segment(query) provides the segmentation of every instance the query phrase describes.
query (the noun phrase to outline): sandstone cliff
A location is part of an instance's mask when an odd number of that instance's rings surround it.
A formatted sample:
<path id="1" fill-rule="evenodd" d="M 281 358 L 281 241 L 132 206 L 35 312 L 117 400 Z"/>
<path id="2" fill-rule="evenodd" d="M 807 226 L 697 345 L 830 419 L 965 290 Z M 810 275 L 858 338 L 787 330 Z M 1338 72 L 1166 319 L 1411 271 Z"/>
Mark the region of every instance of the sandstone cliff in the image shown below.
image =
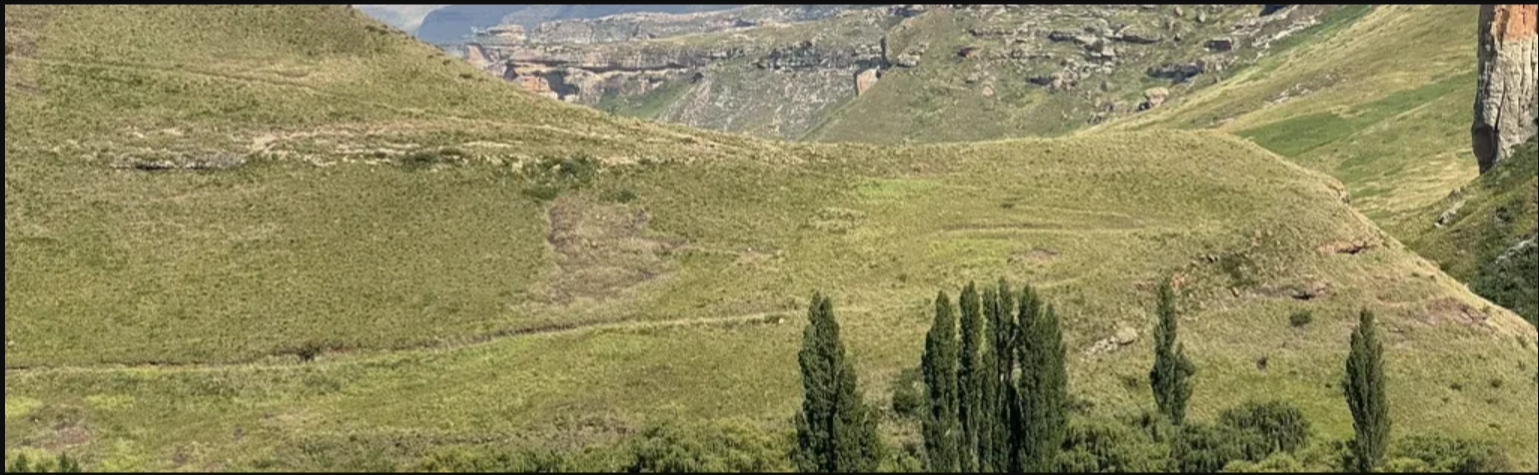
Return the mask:
<path id="1" fill-rule="evenodd" d="M 1510 157 L 1515 147 L 1536 134 L 1535 116 L 1539 106 L 1539 21 L 1539 5 L 1484 5 L 1481 10 L 1479 32 L 1479 81 L 1472 134 L 1474 151 L 1483 174 Z"/>

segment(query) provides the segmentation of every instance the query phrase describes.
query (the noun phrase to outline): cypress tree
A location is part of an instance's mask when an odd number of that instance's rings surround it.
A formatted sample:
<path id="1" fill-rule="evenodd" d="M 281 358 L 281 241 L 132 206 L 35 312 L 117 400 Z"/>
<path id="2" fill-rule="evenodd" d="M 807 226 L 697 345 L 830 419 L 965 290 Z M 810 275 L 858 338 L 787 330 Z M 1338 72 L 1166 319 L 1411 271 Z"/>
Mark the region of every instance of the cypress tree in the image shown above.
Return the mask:
<path id="1" fill-rule="evenodd" d="M 1351 337 L 1351 349 L 1346 364 L 1346 373 L 1343 386 L 1352 417 L 1356 437 L 1352 443 L 1354 468 L 1360 473 L 1370 473 L 1375 469 L 1384 456 L 1391 429 L 1391 425 L 1383 369 L 1383 347 L 1378 338 L 1374 314 L 1365 309 L 1361 312 L 1359 325 Z"/>
<path id="2" fill-rule="evenodd" d="M 1019 377 L 1022 423 L 1020 428 L 1023 433 L 1020 460 L 1023 473 L 1046 473 L 1057 472 L 1058 456 L 1067 433 L 1068 405 L 1067 371 L 1060 323 L 1053 307 L 1033 296 L 1029 299 L 1033 309 L 1022 308 L 1020 358 L 1022 371 Z"/>
<path id="3" fill-rule="evenodd" d="M 846 357 L 831 300 L 816 294 L 809 310 L 809 320 L 799 358 L 804 387 L 804 401 L 802 410 L 796 418 L 797 446 L 792 458 L 801 473 L 874 473 L 881 458 L 881 444 L 878 436 L 876 419 L 859 390 L 852 363 Z"/>
<path id="4" fill-rule="evenodd" d="M 930 413 L 923 426 L 923 433 L 930 472 L 947 473 L 957 472 L 959 468 L 959 447 L 958 440 L 961 433 L 959 426 L 957 369 L 958 355 L 955 314 L 949 298 L 942 292 L 935 301 L 935 318 L 926 340 L 926 347 L 922 363 L 922 370 L 928 390 Z"/>
<path id="5" fill-rule="evenodd" d="M 1011 346 L 1015 369 L 1012 373 L 1012 379 L 1007 389 L 1008 467 L 1010 473 L 1031 473 L 1034 466 L 1033 437 L 1031 416 L 1028 405 L 1035 389 L 1035 379 L 1041 370 L 1038 366 L 1042 361 L 1028 347 L 1035 337 L 1036 325 L 1043 308 L 1042 301 L 1034 289 L 1027 285 L 1021 292 Z"/>
<path id="6" fill-rule="evenodd" d="M 998 448 L 1001 444 L 1003 427 L 1000 417 L 1000 407 L 1003 399 L 1001 388 L 1002 383 L 1001 364 L 997 348 L 998 334 L 1001 329 L 997 292 L 991 288 L 985 288 L 982 295 L 981 306 L 987 322 L 987 341 L 982 355 L 983 373 L 980 386 L 981 395 L 979 420 L 978 471 L 986 473 L 999 473 L 1005 468 L 999 464 Z"/>
<path id="7" fill-rule="evenodd" d="M 1168 281 L 1161 285 L 1159 290 L 1157 314 L 1158 322 L 1155 331 L 1155 363 L 1150 373 L 1150 382 L 1160 413 L 1168 418 L 1173 424 L 1180 425 L 1184 423 L 1186 414 L 1187 404 L 1192 392 L 1190 377 L 1195 374 L 1195 368 L 1184 353 L 1184 349 L 1178 342 L 1178 317 L 1176 312 L 1174 291 Z"/>
<path id="8" fill-rule="evenodd" d="M 997 473 L 1007 473 L 1016 470 L 1017 441 L 1013 438 L 1015 428 L 1019 427 L 1018 400 L 1015 383 L 1016 363 L 1016 349 L 1018 334 L 1014 293 L 1007 281 L 1001 278 L 992 298 L 985 301 L 992 304 L 988 307 L 993 339 L 995 364 L 997 374 L 994 407 L 994 435 L 992 439 L 992 470 Z"/>
<path id="9" fill-rule="evenodd" d="M 985 370 L 982 358 L 986 344 L 984 340 L 984 318 L 979 294 L 974 283 L 969 283 L 960 298 L 961 320 L 961 344 L 960 367 L 958 378 L 959 416 L 962 432 L 959 455 L 959 468 L 964 473 L 975 473 L 980 471 L 980 444 L 987 411 L 984 405 L 984 382 L 989 376 Z"/>

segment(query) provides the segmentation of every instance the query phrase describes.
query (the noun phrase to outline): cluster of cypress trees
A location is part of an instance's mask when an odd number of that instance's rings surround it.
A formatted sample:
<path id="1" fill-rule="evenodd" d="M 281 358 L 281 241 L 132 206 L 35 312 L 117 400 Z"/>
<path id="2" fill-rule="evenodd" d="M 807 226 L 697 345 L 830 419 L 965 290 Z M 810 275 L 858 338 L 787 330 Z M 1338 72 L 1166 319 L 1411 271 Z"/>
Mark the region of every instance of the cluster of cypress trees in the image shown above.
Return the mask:
<path id="1" fill-rule="evenodd" d="M 949 297 L 943 293 L 937 297 L 934 323 L 927 337 L 921 372 L 929 389 L 929 410 L 922 426 L 930 471 L 935 472 L 1031 473 L 1056 471 L 1058 454 L 1068 429 L 1068 381 L 1061 329 L 1056 312 L 1029 286 L 1017 292 L 1002 280 L 996 288 L 985 289 L 980 296 L 976 283 L 967 285 L 959 299 L 960 322 Z"/>
<path id="2" fill-rule="evenodd" d="M 1070 405 L 1065 351 L 1060 320 L 1054 308 L 1029 286 L 1017 291 L 1004 280 L 980 293 L 977 284 L 968 284 L 955 304 L 943 291 L 936 299 L 933 325 L 926 337 L 921 369 L 928 397 L 922 430 L 929 471 L 944 473 L 1055 473 L 1068 430 Z M 796 420 L 798 445 L 791 456 L 801 473 L 866 473 L 876 471 L 883 456 L 876 411 L 865 403 L 851 362 L 846 356 L 831 300 L 819 294 L 814 297 L 799 359 L 806 398 Z M 1365 310 L 1352 337 L 1343 389 L 1354 419 L 1356 438 L 1351 444 L 1352 468 L 1365 473 L 1373 471 L 1384 458 L 1390 430 L 1382 357 L 1373 315 Z M 1185 422 L 1195 368 L 1178 341 L 1179 321 L 1173 289 L 1168 282 L 1159 289 L 1154 345 L 1155 360 L 1149 381 L 1161 416 L 1179 427 Z"/>

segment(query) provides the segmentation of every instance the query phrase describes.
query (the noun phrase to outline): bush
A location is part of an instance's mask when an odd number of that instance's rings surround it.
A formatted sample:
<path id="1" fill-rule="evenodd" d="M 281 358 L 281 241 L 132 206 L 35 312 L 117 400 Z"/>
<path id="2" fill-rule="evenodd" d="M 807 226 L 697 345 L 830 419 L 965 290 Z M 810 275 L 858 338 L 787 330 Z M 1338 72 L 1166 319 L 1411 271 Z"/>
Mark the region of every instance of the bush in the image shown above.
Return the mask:
<path id="1" fill-rule="evenodd" d="M 1313 321 L 1313 314 L 1309 311 L 1299 311 L 1290 315 L 1289 322 L 1292 327 L 1297 328 L 1301 328 L 1310 325 Z"/>
<path id="2" fill-rule="evenodd" d="M 1181 428 L 1181 432 L 1177 435 L 1171 448 L 1171 456 L 1179 471 L 1185 473 L 1216 473 L 1226 468 L 1231 462 L 1246 461 L 1244 448 L 1247 444 L 1235 438 L 1235 433 L 1222 427 L 1199 423 L 1190 423 Z"/>
<path id="3" fill-rule="evenodd" d="M 550 450 L 522 450 L 498 453 L 487 453 L 464 449 L 457 449 L 431 455 L 411 471 L 430 473 L 559 473 L 571 471 L 572 467 L 565 455 Z"/>
<path id="4" fill-rule="evenodd" d="M 1259 461 L 1279 452 L 1294 453 L 1307 446 L 1310 429 L 1310 425 L 1299 409 L 1289 404 L 1280 402 L 1259 403 L 1251 402 L 1224 412 L 1220 417 L 1220 424 L 1229 429 L 1242 434 L 1239 440 L 1255 445 L 1244 447 L 1248 461 Z"/>
<path id="5" fill-rule="evenodd" d="M 1231 462 L 1224 468 L 1223 473 L 1309 473 L 1313 471 L 1302 464 L 1291 455 L 1284 453 L 1273 455 L 1260 462 L 1240 461 Z"/>
<path id="6" fill-rule="evenodd" d="M 1510 251 L 1482 263 L 1472 284 L 1472 289 L 1477 293 L 1521 315 L 1533 323 L 1539 318 L 1539 246 L 1529 244 Z"/>
<path id="7" fill-rule="evenodd" d="M 59 454 L 56 464 L 43 460 L 32 462 L 25 454 L 21 454 L 13 461 L 7 460 L 4 465 L 4 473 L 82 473 L 83 470 L 79 463 L 65 454 Z"/>
<path id="8" fill-rule="evenodd" d="M 1059 466 L 1062 473 L 1157 473 L 1166 471 L 1169 466 L 1169 447 L 1155 441 L 1149 434 L 1124 424 L 1093 421 L 1072 423 L 1066 436 Z"/>
<path id="9" fill-rule="evenodd" d="M 1513 465 L 1503 448 L 1493 443 L 1482 441 L 1455 438 L 1441 435 L 1413 435 L 1400 440 L 1391 448 L 1391 460 L 1399 461 L 1402 469 L 1421 468 L 1430 468 L 1431 472 L 1448 473 L 1500 473 L 1512 471 Z M 1420 473 L 1418 472 L 1398 472 L 1402 473 Z"/>
<path id="10" fill-rule="evenodd" d="M 892 388 L 892 410 L 898 417 L 913 420 L 920 420 L 927 405 L 927 397 L 924 386 L 921 380 L 921 373 L 916 369 L 905 369 L 893 383 Z"/>
<path id="11" fill-rule="evenodd" d="M 701 425 L 693 426 L 663 425 L 648 429 L 630 444 L 629 459 L 622 471 L 631 473 L 757 473 L 785 471 L 789 469 L 785 455 L 789 449 L 764 432 L 747 424 L 732 423 L 721 425 Z"/>

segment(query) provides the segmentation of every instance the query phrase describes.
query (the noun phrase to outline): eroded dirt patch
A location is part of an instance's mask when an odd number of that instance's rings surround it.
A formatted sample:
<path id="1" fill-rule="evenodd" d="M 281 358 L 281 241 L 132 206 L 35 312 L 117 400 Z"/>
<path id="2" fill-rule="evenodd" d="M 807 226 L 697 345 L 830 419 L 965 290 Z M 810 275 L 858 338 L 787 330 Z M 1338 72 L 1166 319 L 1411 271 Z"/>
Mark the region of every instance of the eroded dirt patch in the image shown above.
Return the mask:
<path id="1" fill-rule="evenodd" d="M 1425 322 L 1431 324 L 1454 323 L 1475 326 L 1484 326 L 1490 317 L 1486 312 L 1482 311 L 1452 297 L 1447 297 L 1434 300 L 1427 304 L 1421 319 Z"/>
<path id="2" fill-rule="evenodd" d="M 549 213 L 550 227 L 548 242 L 555 252 L 559 270 L 550 283 L 549 297 L 555 302 L 566 304 L 581 298 L 601 300 L 613 297 L 619 292 L 664 275 L 668 272 L 667 255 L 688 243 L 682 239 L 654 236 L 648 234 L 649 214 L 644 210 L 626 205 L 594 203 L 580 198 L 562 197 L 556 201 Z"/>

